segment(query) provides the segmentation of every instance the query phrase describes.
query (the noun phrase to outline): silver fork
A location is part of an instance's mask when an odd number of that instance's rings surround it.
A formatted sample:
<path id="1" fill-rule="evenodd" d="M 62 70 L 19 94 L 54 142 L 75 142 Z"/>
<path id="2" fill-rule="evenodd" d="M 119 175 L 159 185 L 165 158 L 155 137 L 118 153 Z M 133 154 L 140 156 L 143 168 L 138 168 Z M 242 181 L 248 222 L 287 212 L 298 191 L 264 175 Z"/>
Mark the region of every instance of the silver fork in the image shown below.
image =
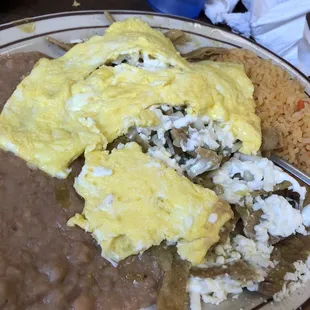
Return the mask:
<path id="1" fill-rule="evenodd" d="M 274 163 L 290 173 L 303 182 L 309 186 L 310 186 L 310 176 L 292 165 L 284 160 L 272 154 L 269 159 L 274 162 Z"/>

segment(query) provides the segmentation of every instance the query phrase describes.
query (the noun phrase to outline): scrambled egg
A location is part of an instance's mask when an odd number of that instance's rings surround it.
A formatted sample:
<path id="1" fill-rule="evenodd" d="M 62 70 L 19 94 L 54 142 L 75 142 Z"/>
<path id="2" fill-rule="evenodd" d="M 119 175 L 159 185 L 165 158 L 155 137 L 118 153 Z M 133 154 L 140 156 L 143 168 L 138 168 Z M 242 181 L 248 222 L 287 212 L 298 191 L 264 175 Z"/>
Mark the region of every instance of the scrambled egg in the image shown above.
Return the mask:
<path id="1" fill-rule="evenodd" d="M 228 123 L 235 138 L 243 142 L 240 151 L 248 154 L 255 153 L 259 149 L 261 141 L 260 120 L 255 114 L 254 102 L 252 97 L 253 85 L 245 74 L 242 66 L 236 64 L 222 63 L 216 63 L 209 61 L 205 61 L 195 64 L 189 64 L 187 69 L 171 68 L 152 71 L 123 64 L 113 67 L 102 66 L 86 79 L 77 83 L 72 86 L 72 96 L 66 106 L 69 115 L 77 121 L 82 118 L 90 118 L 95 121 L 101 133 L 111 142 L 119 136 L 127 132 L 130 126 L 148 127 L 156 125 L 157 117 L 146 108 L 160 103 L 164 103 L 175 106 L 187 105 L 187 113 L 194 115 L 208 115 L 211 119 Z"/>
<path id="2" fill-rule="evenodd" d="M 91 232 L 102 248 L 102 256 L 114 264 L 130 255 L 141 253 L 153 245 L 158 245 L 164 240 L 176 243 L 180 256 L 195 264 L 201 263 L 207 251 L 219 238 L 218 234 L 220 229 L 233 215 L 229 205 L 217 197 L 214 192 L 194 184 L 189 180 L 146 154 L 142 153 L 141 148 L 135 143 L 130 143 L 121 149 L 114 149 L 111 154 L 107 152 L 97 151 L 86 153 L 86 162 L 74 185 L 76 190 L 85 200 L 85 207 L 82 215 L 77 214 L 68 221 L 69 226 L 78 225 L 87 231 Z"/>
<path id="3" fill-rule="evenodd" d="M 56 177 L 65 178 L 70 171 L 69 164 L 86 149 L 91 150 L 104 148 L 106 144 L 127 131 L 131 125 L 147 126 L 154 125 L 158 120 L 147 108 L 155 104 L 187 105 L 189 114 L 207 115 L 212 119 L 230 123 L 232 134 L 244 143 L 240 151 L 249 154 L 254 153 L 259 149 L 261 138 L 259 118 L 254 114 L 253 85 L 245 74 L 242 66 L 234 64 L 206 62 L 191 64 L 180 56 L 169 39 L 140 20 L 136 19 L 129 19 L 122 22 L 114 23 L 106 32 L 104 36 L 96 36 L 84 43 L 76 45 L 62 57 L 52 60 L 43 59 L 38 62 L 30 75 L 22 81 L 6 104 L 0 118 L 0 148 L 11 151 L 33 165 Z M 140 56 L 151 64 L 156 60 L 160 67 L 154 68 L 139 68 L 124 64 L 113 67 L 106 66 L 114 61 Z"/>
<path id="4" fill-rule="evenodd" d="M 78 225 L 87 231 L 91 232 L 101 246 L 103 256 L 114 263 L 130 255 L 140 253 L 164 240 L 176 243 L 180 255 L 194 264 L 201 263 L 209 247 L 219 240 L 219 229 L 233 216 L 229 205 L 218 198 L 214 192 L 196 185 L 170 168 L 143 153 L 138 145 L 133 143 L 111 153 L 103 151 L 107 144 L 126 132 L 131 126 L 149 127 L 159 123 L 158 117 L 149 108 L 155 105 L 166 104 L 174 106 L 186 105 L 188 114 L 207 117 L 228 124 L 233 137 L 242 141 L 241 153 L 253 154 L 259 149 L 261 141 L 260 122 L 254 112 L 253 85 L 246 76 L 242 65 L 210 62 L 189 63 L 180 56 L 169 39 L 140 20 L 129 19 L 123 22 L 114 23 L 103 36 L 96 36 L 84 43 L 75 46 L 63 56 L 55 60 L 42 59 L 37 63 L 31 74 L 22 81 L 6 104 L 0 116 L 0 148 L 14 153 L 52 176 L 65 178 L 70 171 L 68 167 L 73 160 L 85 151 L 86 163 L 75 183 L 76 191 L 85 198 L 85 207 L 82 215 L 77 214 L 69 221 L 68 225 Z"/>
<path id="5" fill-rule="evenodd" d="M 63 56 L 54 60 L 42 59 L 37 63 L 31 74 L 22 81 L 6 104 L 0 116 L 0 147 L 5 150 L 10 151 L 24 159 L 30 164 L 37 167 L 51 175 L 64 179 L 70 171 L 67 166 L 86 149 L 100 148 L 106 144 L 105 139 L 98 130 L 92 119 L 82 117 L 78 122 L 74 119 L 70 123 L 70 118 L 66 115 L 65 104 L 71 96 L 71 88 L 77 81 L 81 81 L 100 66 L 115 60 L 121 55 L 128 55 L 141 52 L 146 53 L 155 58 L 159 58 L 169 66 L 185 67 L 187 63 L 175 50 L 171 41 L 159 32 L 151 28 L 145 23 L 137 19 L 129 19 L 122 22 L 113 24 L 106 32 L 105 36 L 96 36 L 84 43 L 75 46 Z"/>
<path id="6" fill-rule="evenodd" d="M 52 61 L 45 59 L 41 59 L 32 71 L 30 75 L 23 80 L 18 86 L 11 97 L 7 102 L 0 116 L 0 145 L 2 149 L 12 152 L 26 160 L 29 164 L 33 165 L 45 171 L 51 175 L 63 178 L 69 173 L 68 164 L 84 151 L 85 147 L 89 144 L 96 145 L 101 142 L 100 133 L 95 134 L 95 135 L 79 126 L 79 132 L 74 132 L 63 128 L 65 113 L 64 105 L 66 100 L 70 97 L 70 88 L 73 83 L 89 74 L 94 68 L 89 67 L 81 68 L 78 63 L 74 63 L 69 66 L 60 59 Z"/>

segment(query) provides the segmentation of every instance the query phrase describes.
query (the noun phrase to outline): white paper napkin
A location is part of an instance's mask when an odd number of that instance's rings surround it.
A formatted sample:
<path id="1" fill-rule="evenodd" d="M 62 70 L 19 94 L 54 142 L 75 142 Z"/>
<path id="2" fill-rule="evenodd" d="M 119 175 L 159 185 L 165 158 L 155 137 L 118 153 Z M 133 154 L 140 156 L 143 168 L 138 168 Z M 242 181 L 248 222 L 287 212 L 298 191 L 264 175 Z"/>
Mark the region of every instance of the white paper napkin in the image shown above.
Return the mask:
<path id="1" fill-rule="evenodd" d="M 271 50 L 291 63 L 307 75 L 310 76 L 310 33 L 309 26 L 306 19 L 306 15 L 310 10 L 310 0 L 241 0 L 248 10 L 246 13 L 231 13 L 238 1 L 234 0 L 207 0 L 205 6 L 205 13 L 210 18 L 213 23 L 224 23 L 230 26 L 233 31 L 241 34 L 247 37 L 251 36 L 260 44 Z"/>

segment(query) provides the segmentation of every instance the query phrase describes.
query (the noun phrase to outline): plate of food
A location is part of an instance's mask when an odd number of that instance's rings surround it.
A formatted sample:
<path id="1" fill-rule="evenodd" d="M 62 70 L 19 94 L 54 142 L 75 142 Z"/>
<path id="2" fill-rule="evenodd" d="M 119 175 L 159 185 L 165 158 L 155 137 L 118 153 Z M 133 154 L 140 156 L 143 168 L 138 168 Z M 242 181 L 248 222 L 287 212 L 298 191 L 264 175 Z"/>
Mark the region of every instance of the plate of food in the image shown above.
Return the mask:
<path id="1" fill-rule="evenodd" d="M 253 42 L 226 31 L 197 21 L 147 12 L 117 11 L 83 11 L 47 15 L 0 25 L 0 149 L 1 237 L 0 248 L 0 309 L 146 309 L 296 309 L 309 298 L 310 260 L 310 214 L 309 187 L 293 175 L 277 166 L 270 158 L 280 158 L 297 168 L 306 178 L 310 171 L 310 83 L 307 77 L 276 55 Z"/>

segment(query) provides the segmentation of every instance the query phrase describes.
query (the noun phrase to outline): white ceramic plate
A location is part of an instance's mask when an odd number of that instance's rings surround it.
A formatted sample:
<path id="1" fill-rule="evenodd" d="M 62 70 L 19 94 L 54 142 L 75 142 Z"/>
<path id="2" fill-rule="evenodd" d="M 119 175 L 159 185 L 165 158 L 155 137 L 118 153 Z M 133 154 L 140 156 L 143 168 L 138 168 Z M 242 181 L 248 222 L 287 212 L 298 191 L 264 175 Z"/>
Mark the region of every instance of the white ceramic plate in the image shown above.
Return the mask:
<path id="1" fill-rule="evenodd" d="M 63 42 L 70 42 L 78 40 L 85 40 L 96 34 L 103 34 L 110 23 L 106 18 L 102 11 L 79 11 L 77 12 L 67 12 L 47 15 L 36 17 L 26 20 L 22 20 L 0 25 L 0 54 L 11 54 L 16 52 L 39 51 L 53 57 L 57 57 L 63 54 L 62 50 L 46 41 L 45 37 L 49 35 Z M 244 48 L 252 51 L 262 58 L 271 59 L 273 63 L 280 66 L 288 72 L 292 77 L 297 79 L 306 89 L 306 93 L 310 96 L 310 83 L 309 79 L 294 67 L 268 50 L 252 41 L 216 27 L 201 22 L 183 18 L 147 12 L 121 11 L 110 11 L 114 18 L 118 21 L 131 17 L 137 17 L 149 23 L 151 26 L 163 31 L 171 29 L 179 29 L 185 31 L 191 39 L 185 46 L 182 46 L 182 52 L 188 52 L 202 46 L 209 46 L 233 48 Z M 209 310 L 256 310 L 260 309 L 269 310 L 277 309 L 286 310 L 295 310 L 309 298 L 310 294 L 310 286 L 298 291 L 278 304 L 271 301 L 266 301 L 258 294 L 248 292 L 241 294 L 238 299 L 231 300 L 227 300 L 219 306 L 208 305 L 205 308 Z"/>

